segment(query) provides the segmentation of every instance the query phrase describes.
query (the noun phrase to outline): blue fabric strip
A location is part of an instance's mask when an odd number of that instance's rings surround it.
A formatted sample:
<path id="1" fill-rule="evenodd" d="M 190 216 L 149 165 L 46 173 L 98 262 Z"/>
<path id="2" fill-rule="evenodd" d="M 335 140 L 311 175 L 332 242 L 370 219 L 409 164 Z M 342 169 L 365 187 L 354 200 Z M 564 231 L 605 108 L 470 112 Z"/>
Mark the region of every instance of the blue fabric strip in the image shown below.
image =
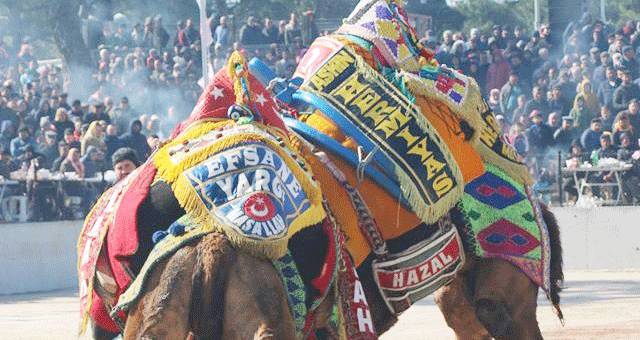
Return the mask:
<path id="1" fill-rule="evenodd" d="M 308 125 L 293 118 L 287 117 L 283 117 L 286 126 L 300 134 L 313 143 L 321 146 L 342 159 L 355 168 L 357 168 L 359 161 L 357 155 L 351 150 L 343 146 L 338 142 L 332 138 L 320 132 Z M 365 167 L 364 171 L 367 176 L 386 191 L 390 196 L 398 200 L 406 209 L 411 210 L 410 206 L 404 197 L 398 183 L 370 164 Z"/>

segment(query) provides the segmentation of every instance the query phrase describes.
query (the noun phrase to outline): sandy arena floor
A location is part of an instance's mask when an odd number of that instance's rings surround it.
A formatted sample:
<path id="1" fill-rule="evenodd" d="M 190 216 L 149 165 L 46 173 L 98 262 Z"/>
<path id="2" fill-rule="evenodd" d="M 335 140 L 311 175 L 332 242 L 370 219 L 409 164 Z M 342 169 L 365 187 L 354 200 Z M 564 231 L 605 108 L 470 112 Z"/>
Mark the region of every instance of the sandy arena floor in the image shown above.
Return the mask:
<path id="1" fill-rule="evenodd" d="M 565 315 L 566 325 L 562 326 L 544 297 L 539 298 L 538 318 L 545 339 L 558 340 L 562 339 L 581 340 L 593 339 L 604 340 L 624 339 L 640 340 L 640 279 L 640 269 L 631 271 L 571 271 L 566 273 L 566 288 L 562 295 L 562 308 Z M 47 340 L 90 339 L 87 335 L 79 338 L 76 334 L 78 319 L 78 304 L 75 290 L 64 290 L 45 293 L 7 296 L 0 296 L 0 340 L 28 339 Z M 446 340 L 455 339 L 452 331 L 448 329 L 437 307 L 429 297 L 402 315 L 397 325 L 390 331 L 381 337 L 381 340 L 407 340 L 411 339 L 436 340 Z"/>

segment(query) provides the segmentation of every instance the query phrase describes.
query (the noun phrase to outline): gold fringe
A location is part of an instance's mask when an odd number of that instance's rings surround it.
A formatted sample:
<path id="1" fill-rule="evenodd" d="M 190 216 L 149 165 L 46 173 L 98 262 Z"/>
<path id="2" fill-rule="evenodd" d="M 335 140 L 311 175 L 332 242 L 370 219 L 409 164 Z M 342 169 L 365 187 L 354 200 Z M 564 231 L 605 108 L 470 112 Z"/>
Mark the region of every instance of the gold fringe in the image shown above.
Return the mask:
<path id="1" fill-rule="evenodd" d="M 180 205 L 197 221 L 215 226 L 215 229 L 225 233 L 234 246 L 245 249 L 255 255 L 268 257 L 274 259 L 283 256 L 287 250 L 288 239 L 303 228 L 319 223 L 324 219 L 325 213 L 322 207 L 322 194 L 318 183 L 313 180 L 311 173 L 307 173 L 298 165 L 297 161 L 304 161 L 306 170 L 312 168 L 296 150 L 300 146 L 294 147 L 288 137 L 280 140 L 285 143 L 285 147 L 280 147 L 273 137 L 256 133 L 241 133 L 233 135 L 228 135 L 199 150 L 189 157 L 182 160 L 178 164 L 173 164 L 168 153 L 169 148 L 182 144 L 182 141 L 199 137 L 210 132 L 212 128 L 219 127 L 221 123 L 211 123 L 207 122 L 192 126 L 176 139 L 163 147 L 156 155 L 154 159 L 157 169 L 156 178 L 160 177 L 170 183 Z M 269 240 L 261 239 L 252 239 L 240 233 L 233 228 L 220 223 L 206 207 L 203 201 L 182 172 L 200 163 L 215 153 L 243 142 L 251 140 L 258 141 L 264 144 L 276 152 L 283 160 L 297 179 L 310 202 L 310 207 L 292 221 L 285 235 L 278 239 Z M 278 129 L 270 129 L 265 126 L 258 126 L 272 133 L 277 133 Z M 295 161 L 292 156 L 297 157 Z"/>
<path id="2" fill-rule="evenodd" d="M 496 166 L 506 172 L 512 177 L 530 186 L 533 182 L 528 171 L 526 164 L 513 162 L 507 160 L 500 156 L 481 141 L 480 136 L 488 123 L 482 117 L 482 113 L 489 109 L 481 94 L 479 86 L 474 79 L 461 74 L 457 74 L 458 77 L 463 78 L 468 85 L 461 105 L 452 105 L 446 95 L 440 92 L 435 90 L 424 82 L 419 76 L 402 71 L 401 73 L 409 90 L 416 95 L 421 95 L 431 100 L 437 100 L 446 105 L 459 118 L 466 121 L 473 128 L 475 132 L 469 142 L 479 153 L 484 160 L 488 163 Z M 491 118 L 495 121 L 494 112 Z"/>

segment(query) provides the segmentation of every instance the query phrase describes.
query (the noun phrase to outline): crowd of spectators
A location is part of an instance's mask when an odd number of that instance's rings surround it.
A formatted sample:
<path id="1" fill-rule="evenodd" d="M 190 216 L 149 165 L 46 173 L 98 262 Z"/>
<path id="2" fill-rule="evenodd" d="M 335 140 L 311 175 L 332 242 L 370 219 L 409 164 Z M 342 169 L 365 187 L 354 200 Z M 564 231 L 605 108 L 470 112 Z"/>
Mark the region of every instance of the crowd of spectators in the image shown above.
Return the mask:
<path id="1" fill-rule="evenodd" d="M 87 46 L 93 47 L 95 64 L 88 87 L 95 89 L 88 98 L 69 98 L 62 68 L 54 63 L 39 63 L 28 40 L 11 49 L 0 41 L 0 175 L 8 180 L 13 172 L 46 169 L 52 173 L 74 174 L 79 178 L 90 178 L 112 169 L 111 157 L 122 147 L 134 149 L 139 161 L 143 161 L 180 120 L 186 117 L 201 92 L 197 82 L 202 73 L 200 32 L 191 19 L 177 21 L 173 29 L 164 28 L 161 17 L 147 17 L 144 22 L 130 25 L 126 17 L 117 14 L 113 20 L 88 36 Z M 542 183 L 552 181 L 557 150 L 563 151 L 568 164 L 577 165 L 610 157 L 629 162 L 640 159 L 638 140 L 640 136 L 640 64 L 635 54 L 640 53 L 640 23 L 629 22 L 622 27 L 612 27 L 585 15 L 581 20 L 570 24 L 564 32 L 552 32 L 547 24 L 528 35 L 522 27 L 495 26 L 488 34 L 472 28 L 467 36 L 462 32 L 444 31 L 440 40 L 427 31 L 421 41 L 434 50 L 438 60 L 475 78 L 499 120 L 507 137 L 531 164 L 532 174 Z M 292 13 L 287 21 L 249 16 L 239 30 L 232 30 L 227 16 L 211 17 L 208 22 L 212 37 L 212 65 L 215 70 L 221 68 L 231 50 L 243 49 L 249 57 L 258 56 L 282 77 L 290 76 L 309 44 L 318 34 L 312 12 L 299 15 Z M 637 187 L 640 171 L 631 171 L 625 176 L 631 185 L 624 193 L 628 202 L 640 199 L 640 191 Z M 601 181 L 611 181 L 611 174 L 601 173 Z M 567 185 L 569 193 L 575 196 L 576 191 Z"/>
<path id="2" fill-rule="evenodd" d="M 493 26 L 491 32 L 484 34 L 476 29 L 471 29 L 468 37 L 462 32 L 445 31 L 440 40 L 427 32 L 423 39 L 424 43 L 434 49 L 439 60 L 474 77 L 487 97 L 488 103 L 497 116 L 507 137 L 527 160 L 540 185 L 549 186 L 555 179 L 553 173 L 558 171 L 557 151 L 563 152 L 563 166 L 582 166 L 586 161 L 596 166 L 599 159 L 614 158 L 626 162 L 633 162 L 639 160 L 640 115 L 638 102 L 640 98 L 640 63 L 637 56 L 640 51 L 640 23 L 628 22 L 622 27 L 612 27 L 585 14 L 581 19 L 568 25 L 564 32 L 552 32 L 547 24 L 528 35 L 521 27 Z M 625 173 L 625 201 L 630 203 L 640 198 L 637 182 L 640 172 L 633 170 Z M 613 173 L 594 174 L 601 181 L 614 181 Z M 573 182 L 565 186 L 571 199 L 577 196 Z"/>

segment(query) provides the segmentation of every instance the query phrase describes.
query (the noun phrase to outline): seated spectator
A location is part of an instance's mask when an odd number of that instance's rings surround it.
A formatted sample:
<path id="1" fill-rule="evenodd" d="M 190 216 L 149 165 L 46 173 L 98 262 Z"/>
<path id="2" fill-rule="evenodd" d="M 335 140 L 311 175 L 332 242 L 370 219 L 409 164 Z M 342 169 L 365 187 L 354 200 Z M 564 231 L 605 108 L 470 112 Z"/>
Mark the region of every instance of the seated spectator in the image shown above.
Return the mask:
<path id="1" fill-rule="evenodd" d="M 62 163 L 66 158 L 68 154 L 69 148 L 69 147 L 66 141 L 62 140 L 57 143 L 57 147 L 59 156 L 52 162 L 51 171 L 54 172 L 58 172 L 60 171 L 60 167 Z"/>
<path id="2" fill-rule="evenodd" d="M 103 120 L 108 123 L 112 122 L 108 114 L 106 113 L 104 104 L 100 102 L 99 102 L 94 105 L 94 109 L 93 112 L 90 112 L 84 116 L 83 121 L 85 123 L 90 123 L 94 121 L 98 121 Z"/>
<path id="3" fill-rule="evenodd" d="M 0 129 L 0 146 L 2 149 L 1 151 L 5 151 L 9 152 L 10 148 L 11 141 L 15 136 L 15 128 L 13 124 L 10 120 L 6 120 L 1 123 Z"/>
<path id="4" fill-rule="evenodd" d="M 617 152 L 617 159 L 622 161 L 629 162 L 631 161 L 632 154 L 638 149 L 634 146 L 631 141 L 632 140 L 631 135 L 625 132 L 619 136 L 620 142 Z"/>
<path id="5" fill-rule="evenodd" d="M 26 170 L 33 166 L 37 170 L 44 167 L 42 166 L 46 163 L 43 155 L 36 151 L 34 145 L 26 145 L 25 152 L 16 159 L 16 161 L 22 169 Z"/>
<path id="6" fill-rule="evenodd" d="M 569 102 L 565 100 L 565 98 L 559 85 L 553 85 L 551 88 L 549 99 L 548 101 L 549 111 L 553 111 L 561 113 L 563 116 L 568 114 L 571 108 Z M 576 122 L 574 119 L 574 125 Z"/>
<path id="7" fill-rule="evenodd" d="M 560 119 L 557 112 L 552 112 L 548 115 L 547 120 L 547 124 L 552 130 L 553 131 L 557 130 L 559 128 L 561 124 Z"/>
<path id="8" fill-rule="evenodd" d="M 597 166 L 600 160 L 606 158 L 617 158 L 617 151 L 611 143 L 611 134 L 607 132 L 603 132 L 599 138 L 600 148 L 595 149 L 592 153 L 591 157 L 592 165 Z M 615 179 L 615 173 L 611 171 L 604 171 L 602 172 L 592 173 L 589 175 L 592 183 L 598 183 L 613 182 Z M 604 190 L 606 197 L 614 197 L 616 194 L 615 189 L 614 191 L 608 190 Z M 596 196 L 600 197 L 601 190 L 597 187 L 592 187 L 592 193 Z"/>
<path id="9" fill-rule="evenodd" d="M 107 147 L 104 141 L 104 131 L 102 126 L 99 121 L 94 121 L 89 124 L 89 126 L 87 130 L 82 137 L 81 144 L 81 154 L 85 155 L 87 151 L 89 146 L 94 146 L 98 149 L 103 153 L 107 151 Z"/>
<path id="10" fill-rule="evenodd" d="M 595 118 L 591 120 L 590 127 L 581 134 L 580 140 L 583 150 L 588 154 L 589 154 L 600 146 L 600 136 L 602 133 L 602 123 L 599 118 Z"/>
<path id="11" fill-rule="evenodd" d="M 606 106 L 613 107 L 613 94 L 615 90 L 619 87 L 620 81 L 617 77 L 616 71 L 611 67 L 607 67 L 605 72 L 606 78 L 605 80 L 601 82 L 597 90 L 597 96 L 600 106 Z"/>
<path id="12" fill-rule="evenodd" d="M 85 178 L 85 171 L 84 166 L 80 160 L 80 150 L 76 148 L 71 148 L 68 153 L 67 156 L 60 166 L 60 172 L 65 173 L 74 173 L 79 178 Z"/>
<path id="13" fill-rule="evenodd" d="M 116 181 L 119 181 L 135 170 L 139 165 L 139 159 L 135 150 L 128 147 L 124 147 L 119 149 L 113 154 L 112 159 L 112 165 L 116 175 Z"/>
<path id="14" fill-rule="evenodd" d="M 621 145 L 621 136 L 624 134 L 633 140 L 637 140 L 634 127 L 630 123 L 629 118 L 626 111 L 621 111 L 616 117 L 614 122 L 612 131 L 613 139 L 613 143 L 616 147 Z"/>
<path id="15" fill-rule="evenodd" d="M 69 120 L 68 114 L 66 108 L 59 108 L 56 110 L 55 117 L 53 123 L 56 129 L 56 140 L 59 141 L 63 140 L 65 130 L 70 128 L 71 129 L 75 128 L 73 122 Z"/>
<path id="16" fill-rule="evenodd" d="M 18 136 L 13 139 L 10 144 L 10 151 L 14 159 L 17 159 L 25 153 L 27 147 L 30 146 L 35 147 L 35 140 L 30 134 L 29 129 L 25 126 L 21 126 L 18 130 Z"/>
<path id="17" fill-rule="evenodd" d="M 86 178 L 90 178 L 96 176 L 98 172 L 102 172 L 105 170 L 104 161 L 104 154 L 101 150 L 91 144 L 87 149 L 87 152 L 81 157 L 81 161 L 84 167 L 84 174 Z"/>
<path id="18" fill-rule="evenodd" d="M 46 131 L 44 135 L 45 135 L 44 141 L 40 144 L 38 148 L 38 152 L 44 156 L 44 164 L 42 164 L 42 168 L 50 169 L 53 163 L 53 161 L 59 157 L 58 148 L 56 140 L 56 131 Z"/>
<path id="19" fill-rule="evenodd" d="M 638 100 L 640 99 L 632 99 L 629 103 L 626 111 L 629 118 L 629 121 L 636 131 L 640 130 L 640 106 Z"/>
<path id="20" fill-rule="evenodd" d="M 66 142 L 70 149 L 71 148 L 77 148 L 79 151 L 81 148 L 81 144 L 77 139 L 75 135 L 75 130 L 71 128 L 67 128 L 64 132 L 64 136 L 63 140 Z"/>
<path id="21" fill-rule="evenodd" d="M 11 172 L 17 171 L 19 168 L 13 160 L 9 151 L 8 150 L 4 150 L 0 152 L 0 175 L 4 179 L 9 179 Z"/>

